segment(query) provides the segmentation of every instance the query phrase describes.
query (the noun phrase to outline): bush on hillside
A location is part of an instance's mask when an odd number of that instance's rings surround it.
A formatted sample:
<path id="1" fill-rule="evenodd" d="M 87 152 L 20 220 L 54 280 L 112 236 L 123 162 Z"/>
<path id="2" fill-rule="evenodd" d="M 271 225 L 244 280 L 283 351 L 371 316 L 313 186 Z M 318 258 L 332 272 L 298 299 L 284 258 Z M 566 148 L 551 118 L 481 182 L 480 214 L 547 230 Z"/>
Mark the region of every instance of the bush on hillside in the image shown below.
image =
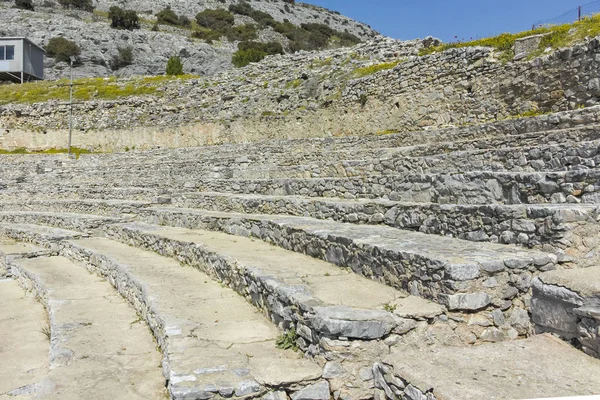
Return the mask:
<path id="1" fill-rule="evenodd" d="M 58 61 L 62 61 L 70 63 L 70 56 L 77 56 L 81 54 L 81 51 L 77 44 L 62 37 L 54 37 L 56 38 L 51 38 L 45 48 L 47 56 L 54 58 Z"/>
<path id="2" fill-rule="evenodd" d="M 19 9 L 34 11 L 34 7 L 32 3 L 32 0 L 15 0 L 15 6 Z"/>
<path id="3" fill-rule="evenodd" d="M 191 25 L 191 21 L 187 17 L 183 15 L 179 16 L 168 6 L 156 14 L 157 18 L 157 24 L 166 24 L 170 25 L 187 27 Z"/>
<path id="4" fill-rule="evenodd" d="M 275 31 L 283 35 L 290 40 L 290 51 L 295 52 L 301 50 L 318 50 L 327 47 L 331 42 L 335 42 L 338 46 L 348 46 L 360 43 L 360 39 L 346 32 L 339 32 L 325 25 L 313 23 L 307 24 L 303 24 L 299 27 L 287 21 L 281 23 L 277 22 L 274 27 Z M 335 40 L 331 40 L 333 37 Z"/>
<path id="5" fill-rule="evenodd" d="M 230 41 L 249 41 L 257 39 L 258 35 L 255 25 L 251 24 L 246 24 L 244 25 L 240 25 L 229 28 L 225 33 L 225 34 Z"/>
<path id="6" fill-rule="evenodd" d="M 134 59 L 133 54 L 133 48 L 130 46 L 126 47 L 118 47 L 118 54 L 113 57 L 110 64 L 112 70 L 115 71 L 124 67 L 132 64 Z"/>
<path id="7" fill-rule="evenodd" d="M 183 65 L 180 57 L 178 56 L 171 56 L 168 60 L 166 70 L 166 74 L 172 76 L 183 75 Z"/>
<path id="8" fill-rule="evenodd" d="M 210 9 L 206 9 L 196 15 L 196 20 L 199 25 L 205 28 L 211 29 L 220 32 L 226 32 L 229 28 L 233 27 L 235 19 L 233 14 L 226 10 L 218 9 L 214 10 Z"/>
<path id="9" fill-rule="evenodd" d="M 232 55 L 232 61 L 233 65 L 239 68 L 246 66 L 251 63 L 261 61 L 268 54 L 258 49 L 251 48 L 246 50 L 239 50 Z"/>
<path id="10" fill-rule="evenodd" d="M 95 9 L 93 5 L 92 0 L 58 0 L 59 4 L 64 8 L 71 9 L 77 9 L 85 11 L 91 12 Z"/>
<path id="11" fill-rule="evenodd" d="M 239 68 L 254 62 L 258 62 L 268 55 L 273 54 L 283 54 L 284 52 L 281 43 L 277 42 L 259 43 L 261 42 L 241 42 L 238 46 L 238 51 L 232 55 L 232 61 L 233 65 Z"/>
<path id="12" fill-rule="evenodd" d="M 109 10 L 108 17 L 111 21 L 111 28 L 119 28 L 131 30 L 140 28 L 139 19 L 137 13 L 133 10 L 124 10 L 117 6 L 111 6 Z"/>
<path id="13" fill-rule="evenodd" d="M 265 43 L 259 42 L 251 42 L 245 41 L 247 42 L 242 42 L 238 44 L 238 50 L 248 50 L 254 48 L 262 51 L 269 55 L 278 54 L 285 54 L 281 43 L 277 42 L 269 42 Z"/>
<path id="14" fill-rule="evenodd" d="M 201 27 L 195 29 L 192 33 L 192 37 L 193 37 L 205 40 L 208 43 L 212 43 L 213 41 L 217 41 L 221 39 L 222 33 L 209 29 Z"/>
<path id="15" fill-rule="evenodd" d="M 269 25 L 275 22 L 274 18 L 269 14 L 265 12 L 253 9 L 251 5 L 245 0 L 240 0 L 237 4 L 233 4 L 229 6 L 229 10 L 231 13 L 248 16 L 255 20 L 255 21 L 261 25 Z"/>
<path id="16" fill-rule="evenodd" d="M 231 4 L 229 7 L 229 11 L 232 13 L 242 15 L 250 16 L 253 10 L 252 6 L 246 1 L 242 0 L 241 0 L 236 4 Z"/>

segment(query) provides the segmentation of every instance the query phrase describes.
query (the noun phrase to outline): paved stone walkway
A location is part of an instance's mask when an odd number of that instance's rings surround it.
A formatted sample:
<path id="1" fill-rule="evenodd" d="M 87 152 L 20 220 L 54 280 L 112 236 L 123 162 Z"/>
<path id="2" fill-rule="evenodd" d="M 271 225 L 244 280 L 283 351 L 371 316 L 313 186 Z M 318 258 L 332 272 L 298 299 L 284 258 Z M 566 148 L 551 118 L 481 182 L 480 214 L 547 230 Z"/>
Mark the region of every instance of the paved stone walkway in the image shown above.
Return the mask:
<path id="1" fill-rule="evenodd" d="M 112 400 L 117 399 L 164 399 L 164 378 L 161 373 L 160 358 L 151 335 L 130 306 L 102 279 L 90 274 L 83 268 L 62 257 L 44 257 L 32 259 L 21 259 L 13 261 L 13 273 L 23 286 L 34 291 L 48 309 L 50 334 L 49 373 L 40 383 L 35 398 L 75 400 L 87 398 Z"/>
<path id="2" fill-rule="evenodd" d="M 113 282 L 119 292 L 133 304 L 148 323 L 159 343 L 163 354 L 163 369 L 169 382 L 170 395 L 175 399 L 208 398 L 216 395 L 241 397 L 265 393 L 267 389 L 317 381 L 321 376 L 321 368 L 315 363 L 301 358 L 299 354 L 289 351 L 277 350 L 275 342 L 280 333 L 273 325 L 232 290 L 223 287 L 201 272 L 181 265 L 176 261 L 104 238 L 91 238 L 71 242 L 65 253 Z"/>
<path id="3" fill-rule="evenodd" d="M 37 385 L 41 382 L 48 372 L 49 366 L 48 358 L 49 346 L 49 341 L 44 332 L 50 332 L 44 307 L 37 301 L 33 295 L 26 293 L 14 280 L 0 280 L 0 361 L 0 399 L 4 400 L 8 399 L 31 398 Z"/>

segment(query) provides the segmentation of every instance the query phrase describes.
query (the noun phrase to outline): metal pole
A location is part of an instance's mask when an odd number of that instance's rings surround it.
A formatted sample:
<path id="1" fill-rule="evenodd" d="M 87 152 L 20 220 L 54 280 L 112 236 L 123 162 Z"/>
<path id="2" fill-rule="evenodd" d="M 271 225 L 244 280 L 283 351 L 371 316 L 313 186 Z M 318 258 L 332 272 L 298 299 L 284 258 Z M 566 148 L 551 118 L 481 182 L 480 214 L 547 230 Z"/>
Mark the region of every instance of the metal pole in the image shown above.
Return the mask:
<path id="1" fill-rule="evenodd" d="M 73 62 L 71 59 L 70 64 L 70 104 L 69 125 L 68 150 L 68 153 L 70 156 L 71 152 L 72 129 L 73 104 L 73 76 L 72 72 L 73 66 Z"/>

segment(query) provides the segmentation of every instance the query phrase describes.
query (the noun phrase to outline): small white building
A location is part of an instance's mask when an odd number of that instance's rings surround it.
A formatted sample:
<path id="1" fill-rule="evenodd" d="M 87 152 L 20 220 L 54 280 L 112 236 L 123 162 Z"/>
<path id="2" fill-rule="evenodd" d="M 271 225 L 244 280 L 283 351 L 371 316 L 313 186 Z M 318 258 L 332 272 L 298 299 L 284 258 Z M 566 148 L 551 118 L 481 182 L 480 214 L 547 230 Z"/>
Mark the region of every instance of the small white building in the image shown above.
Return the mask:
<path id="1" fill-rule="evenodd" d="M 27 82 L 33 80 L 43 80 L 44 76 L 44 59 L 45 53 L 44 49 L 30 41 L 29 39 L 22 37 L 0 37 L 0 81 L 10 81 L 20 83 Z"/>

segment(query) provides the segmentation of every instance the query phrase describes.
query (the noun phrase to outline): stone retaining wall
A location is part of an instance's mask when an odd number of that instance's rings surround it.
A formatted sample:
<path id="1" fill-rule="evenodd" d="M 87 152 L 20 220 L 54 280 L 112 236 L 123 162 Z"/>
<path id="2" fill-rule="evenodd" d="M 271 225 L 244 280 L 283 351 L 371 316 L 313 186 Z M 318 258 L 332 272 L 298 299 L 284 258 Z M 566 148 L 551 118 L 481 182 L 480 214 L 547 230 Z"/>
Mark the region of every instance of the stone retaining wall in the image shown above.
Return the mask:
<path id="1" fill-rule="evenodd" d="M 393 130 L 402 131 L 427 127 L 475 124 L 499 120 L 533 110 L 545 112 L 572 110 L 579 106 L 594 106 L 598 100 L 600 80 L 597 76 L 599 43 L 596 38 L 587 42 L 548 54 L 532 61 L 503 63 L 495 59 L 494 51 L 487 48 L 462 48 L 422 57 L 411 56 L 393 69 L 356 79 L 351 73 L 339 81 L 328 68 L 295 70 L 288 79 L 297 79 L 299 86 L 289 85 L 284 81 L 273 87 L 264 87 L 265 75 L 276 73 L 281 78 L 282 71 L 276 60 L 251 67 L 252 73 L 244 69 L 164 91 L 159 99 L 149 97 L 112 101 L 86 102 L 76 107 L 76 132 L 73 143 L 78 146 L 110 149 L 196 146 L 207 144 L 291 138 L 362 135 Z M 2 106 L 0 121 L 4 134 L 0 141 L 0 147 L 33 146 L 42 147 L 65 146 L 68 108 L 48 103 Z M 88 130 L 91 127 L 103 127 L 98 131 Z M 123 122 L 129 126 L 127 130 L 122 128 Z"/>

